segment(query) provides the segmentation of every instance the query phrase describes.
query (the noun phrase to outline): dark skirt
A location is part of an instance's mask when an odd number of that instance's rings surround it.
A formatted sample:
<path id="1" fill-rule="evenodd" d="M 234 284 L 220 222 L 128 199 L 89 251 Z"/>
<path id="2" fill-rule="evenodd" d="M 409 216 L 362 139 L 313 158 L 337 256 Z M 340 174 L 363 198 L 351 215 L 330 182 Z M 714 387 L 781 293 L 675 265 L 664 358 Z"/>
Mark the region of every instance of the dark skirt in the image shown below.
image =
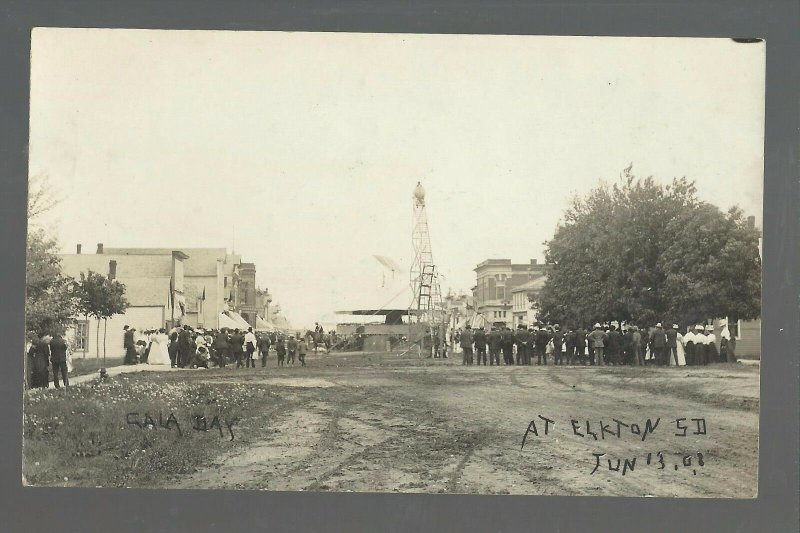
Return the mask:
<path id="1" fill-rule="evenodd" d="M 718 353 L 717 349 L 716 344 L 712 342 L 706 346 L 706 359 L 708 363 L 718 363 L 719 361 Z"/>
<path id="2" fill-rule="evenodd" d="M 695 365 L 707 365 L 708 363 L 706 356 L 706 345 L 701 343 L 696 343 L 694 346 L 694 357 Z"/>
<path id="3" fill-rule="evenodd" d="M 128 365 L 137 364 L 137 355 L 136 350 L 134 346 L 130 346 L 126 348 L 126 356 L 125 354 L 124 364 Z"/>

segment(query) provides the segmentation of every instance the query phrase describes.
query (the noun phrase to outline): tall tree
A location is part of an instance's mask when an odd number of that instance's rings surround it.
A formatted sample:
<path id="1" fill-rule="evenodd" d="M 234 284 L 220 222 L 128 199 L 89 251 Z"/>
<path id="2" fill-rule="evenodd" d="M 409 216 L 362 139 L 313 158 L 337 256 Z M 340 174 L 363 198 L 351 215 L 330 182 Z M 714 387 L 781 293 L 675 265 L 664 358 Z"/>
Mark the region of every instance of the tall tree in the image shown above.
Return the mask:
<path id="1" fill-rule="evenodd" d="M 100 351 L 99 333 L 101 319 L 107 329 L 107 320 L 117 314 L 124 313 L 129 305 L 125 297 L 125 285 L 115 280 L 111 280 L 102 274 L 90 270 L 86 273 L 80 273 L 80 279 L 74 282 L 74 293 L 77 298 L 79 311 L 86 316 L 91 316 L 97 320 L 96 339 L 96 356 L 99 357 Z M 103 352 L 105 356 L 106 347 L 105 343 L 106 335 L 104 327 Z"/>
<path id="2" fill-rule="evenodd" d="M 40 229 L 33 229 L 28 235 L 26 262 L 26 301 L 25 305 L 26 335 L 30 339 L 47 334 L 62 333 L 75 314 L 76 304 L 72 289 L 72 279 L 62 274 L 60 260 L 56 253 L 57 243 Z"/>
<path id="3" fill-rule="evenodd" d="M 542 316 L 546 319 L 584 324 L 607 319 L 632 320 L 648 324 L 665 320 L 685 323 L 717 317 L 756 318 L 760 312 L 760 261 L 758 253 L 758 232 L 748 227 L 738 208 L 723 214 L 717 207 L 699 200 L 693 183 L 683 178 L 666 185 L 659 184 L 650 177 L 641 179 L 632 175 L 629 166 L 615 185 L 602 184 L 583 197 L 574 198 L 552 240 L 547 242 L 547 258 L 553 267 L 539 300 Z"/>

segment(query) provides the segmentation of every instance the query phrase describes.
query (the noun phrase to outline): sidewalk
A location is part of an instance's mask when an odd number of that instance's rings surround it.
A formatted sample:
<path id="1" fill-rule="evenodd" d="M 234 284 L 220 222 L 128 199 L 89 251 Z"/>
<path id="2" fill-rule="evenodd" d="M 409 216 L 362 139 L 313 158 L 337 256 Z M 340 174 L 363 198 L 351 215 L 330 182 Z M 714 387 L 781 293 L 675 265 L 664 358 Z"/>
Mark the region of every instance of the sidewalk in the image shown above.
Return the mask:
<path id="1" fill-rule="evenodd" d="M 152 371 L 168 371 L 183 370 L 178 368 L 172 368 L 166 365 L 158 365 L 139 364 L 135 365 L 122 365 L 105 368 L 109 377 L 118 375 L 123 373 Z M 69 378 L 70 385 L 74 385 L 91 382 L 99 377 L 99 371 L 91 373 L 77 376 Z M 49 384 L 49 388 L 55 388 L 51 375 L 51 380 Z"/>

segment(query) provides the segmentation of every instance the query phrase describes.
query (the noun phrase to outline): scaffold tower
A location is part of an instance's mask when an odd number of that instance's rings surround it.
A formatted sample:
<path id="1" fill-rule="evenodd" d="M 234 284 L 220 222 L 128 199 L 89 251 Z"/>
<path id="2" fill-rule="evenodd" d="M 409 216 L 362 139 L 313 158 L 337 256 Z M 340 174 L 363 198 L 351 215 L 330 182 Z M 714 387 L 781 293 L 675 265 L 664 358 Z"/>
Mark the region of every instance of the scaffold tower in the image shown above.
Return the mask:
<path id="1" fill-rule="evenodd" d="M 419 181 L 413 192 L 413 224 L 412 241 L 414 252 L 414 258 L 410 272 L 411 287 L 414 300 L 411 305 L 411 320 L 429 325 L 431 334 L 444 323 L 444 312 L 438 270 L 433 260 L 431 242 L 426 211 L 425 196 L 425 191 Z"/>

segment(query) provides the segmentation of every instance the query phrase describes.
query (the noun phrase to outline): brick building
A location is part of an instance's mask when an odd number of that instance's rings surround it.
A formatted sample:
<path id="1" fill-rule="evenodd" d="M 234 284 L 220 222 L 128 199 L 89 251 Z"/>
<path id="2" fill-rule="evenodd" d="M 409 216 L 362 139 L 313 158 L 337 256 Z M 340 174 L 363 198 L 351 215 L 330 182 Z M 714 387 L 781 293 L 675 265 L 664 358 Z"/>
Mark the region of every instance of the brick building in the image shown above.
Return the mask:
<path id="1" fill-rule="evenodd" d="M 477 265 L 475 269 L 476 275 L 476 286 L 472 288 L 476 311 L 490 324 L 501 323 L 509 327 L 514 327 L 513 290 L 527 283 L 544 276 L 549 269 L 550 265 L 538 263 L 536 259 L 531 259 L 529 263 L 513 264 L 510 259 L 487 259 Z"/>

